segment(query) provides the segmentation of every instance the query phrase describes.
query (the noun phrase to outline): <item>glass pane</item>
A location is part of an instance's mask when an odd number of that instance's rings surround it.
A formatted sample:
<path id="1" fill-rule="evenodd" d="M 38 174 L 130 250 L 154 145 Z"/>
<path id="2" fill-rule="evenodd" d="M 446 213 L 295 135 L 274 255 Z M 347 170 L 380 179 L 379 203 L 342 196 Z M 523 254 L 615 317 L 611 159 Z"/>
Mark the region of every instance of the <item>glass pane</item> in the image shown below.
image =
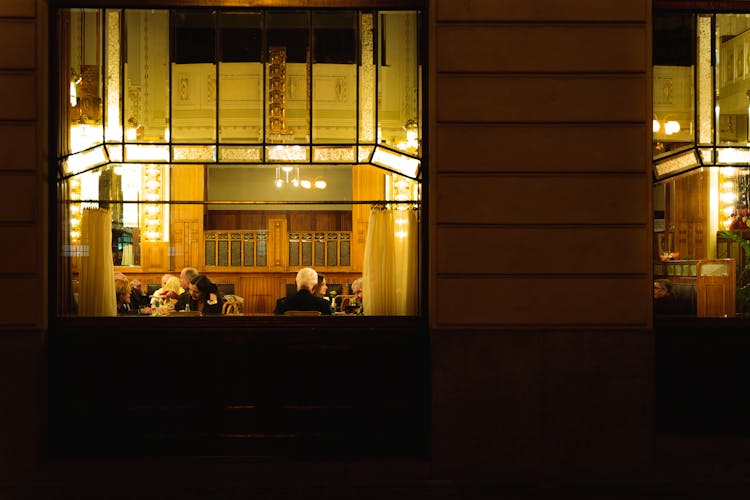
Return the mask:
<path id="1" fill-rule="evenodd" d="M 126 48 L 124 70 L 126 86 L 125 91 L 124 129 L 126 142 L 167 142 L 169 138 L 169 102 L 168 98 L 169 64 L 169 13 L 165 10 L 125 10 Z"/>
<path id="2" fill-rule="evenodd" d="M 748 31 L 750 27 L 750 15 L 745 14 L 739 15 L 716 15 L 716 49 L 717 55 L 715 68 L 717 89 L 718 144 L 747 146 L 750 139 L 748 132 L 748 125 L 750 77 L 750 37 Z"/>
<path id="3" fill-rule="evenodd" d="M 308 12 L 268 12 L 267 17 L 267 45 L 268 49 L 267 64 L 267 123 L 266 138 L 268 142 L 306 143 L 310 141 L 309 122 L 310 118 L 309 63 L 310 59 L 309 44 Z"/>
<path id="4" fill-rule="evenodd" d="M 262 47 L 261 14 L 257 12 L 248 13 L 221 13 L 220 18 L 221 61 L 219 65 L 219 136 L 221 142 L 232 142 L 255 143 L 262 142 L 263 108 L 263 66 L 261 61 Z"/>
<path id="5" fill-rule="evenodd" d="M 105 130 L 105 137 L 108 142 L 113 141 L 122 142 L 123 134 L 121 107 L 122 102 L 121 73 L 121 15 L 121 10 L 106 10 L 106 17 L 106 73 L 105 77 L 106 85 L 106 107 L 104 111 L 106 123 Z"/>
<path id="6" fill-rule="evenodd" d="M 694 112 L 695 64 L 696 33 L 694 16 L 690 14 L 656 14 L 654 16 L 653 57 L 654 70 L 653 106 L 653 135 L 654 147 L 653 152 L 655 157 L 694 144 L 695 140 Z"/>
<path id="7" fill-rule="evenodd" d="M 380 13 L 378 30 L 379 34 L 378 99 L 378 141 L 382 143 L 415 155 L 419 153 L 420 125 L 418 87 L 420 83 L 420 76 L 418 68 L 418 17 L 416 12 L 410 11 Z"/>
<path id="8" fill-rule="evenodd" d="M 103 100 L 102 83 L 102 53 L 103 19 L 101 10 L 93 9 L 76 9 L 69 11 L 69 52 L 61 55 L 61 74 L 69 74 L 69 105 L 68 109 L 69 131 L 69 144 L 70 152 L 78 152 L 103 142 L 102 104 Z M 68 64 L 64 63 L 67 58 Z"/>
<path id="9" fill-rule="evenodd" d="M 374 32 L 374 13 L 361 13 L 360 18 L 360 54 L 359 77 L 359 142 L 374 143 L 376 138 L 375 127 L 376 76 Z"/>
<path id="10" fill-rule="evenodd" d="M 357 124 L 357 76 L 356 55 L 356 14 L 350 10 L 338 12 L 314 12 L 312 16 L 313 36 L 313 46 L 315 57 L 312 72 L 312 106 L 313 142 L 323 143 L 352 142 L 356 140 Z"/>
<path id="11" fill-rule="evenodd" d="M 174 15 L 174 61 L 172 65 L 172 85 L 171 89 L 172 109 L 172 121 L 171 134 L 173 142 L 188 142 L 203 143 L 216 141 L 216 103 L 217 105 L 215 50 L 215 31 L 214 27 L 215 11 L 177 11 Z"/>

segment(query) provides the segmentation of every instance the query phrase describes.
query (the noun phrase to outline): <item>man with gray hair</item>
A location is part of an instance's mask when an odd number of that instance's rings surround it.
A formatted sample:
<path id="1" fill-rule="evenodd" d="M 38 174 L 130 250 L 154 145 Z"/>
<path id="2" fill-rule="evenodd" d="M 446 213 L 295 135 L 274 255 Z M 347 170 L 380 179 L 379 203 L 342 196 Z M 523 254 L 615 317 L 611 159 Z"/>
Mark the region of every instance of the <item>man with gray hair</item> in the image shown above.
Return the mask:
<path id="1" fill-rule="evenodd" d="M 322 314 L 331 314 L 330 303 L 320 297 L 316 296 L 312 293 L 318 281 L 318 273 L 313 269 L 308 267 L 300 269 L 297 274 L 295 279 L 297 291 L 296 294 L 283 298 L 277 300 L 274 314 L 281 315 L 288 311 L 318 311 Z"/>
<path id="2" fill-rule="evenodd" d="M 200 274 L 195 267 L 184 267 L 179 276 L 180 285 L 184 291 L 179 297 L 174 307 L 176 311 L 185 310 L 190 301 L 189 285 L 192 279 Z"/>

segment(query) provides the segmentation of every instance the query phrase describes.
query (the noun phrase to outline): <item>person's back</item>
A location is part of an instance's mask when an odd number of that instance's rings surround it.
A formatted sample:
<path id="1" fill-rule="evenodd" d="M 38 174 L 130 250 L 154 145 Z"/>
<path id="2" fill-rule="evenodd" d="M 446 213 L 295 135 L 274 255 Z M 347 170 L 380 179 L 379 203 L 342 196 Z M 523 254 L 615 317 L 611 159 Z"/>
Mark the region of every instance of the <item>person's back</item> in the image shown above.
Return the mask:
<path id="1" fill-rule="evenodd" d="M 313 291 L 318 283 L 317 273 L 311 268 L 303 268 L 298 273 L 296 279 L 297 290 L 296 294 L 286 297 L 277 300 L 274 314 L 281 315 L 288 311 L 318 311 L 322 314 L 331 314 L 330 303 L 320 297 L 313 294 Z"/>

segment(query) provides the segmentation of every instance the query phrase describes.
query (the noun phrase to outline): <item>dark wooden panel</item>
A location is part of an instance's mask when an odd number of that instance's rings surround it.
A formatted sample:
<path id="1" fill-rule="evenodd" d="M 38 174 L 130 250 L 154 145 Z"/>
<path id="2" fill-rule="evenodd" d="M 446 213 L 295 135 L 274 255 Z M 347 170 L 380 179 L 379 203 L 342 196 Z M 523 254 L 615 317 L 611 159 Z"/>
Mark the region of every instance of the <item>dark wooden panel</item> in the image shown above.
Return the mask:
<path id="1" fill-rule="evenodd" d="M 14 277 L 2 276 L 1 278 L 3 285 L 0 289 L 0 300 L 12 305 L 12 314 L 4 315 L 0 321 L 0 329 L 4 329 L 10 327 L 29 327 L 38 328 L 42 326 L 43 314 L 40 300 L 24 300 L 19 298 L 24 297 L 31 297 L 38 296 L 47 284 L 37 277 Z"/>
<path id="2" fill-rule="evenodd" d="M 644 176 L 590 175 L 549 176 L 545 177 L 500 175 L 496 176 L 479 175 L 473 176 L 462 176 L 445 174 L 438 177 L 436 193 L 437 223 L 532 224 L 647 224 L 650 215 L 642 208 L 649 206 L 649 179 Z"/>
<path id="3" fill-rule="evenodd" d="M 440 124 L 437 129 L 437 154 L 435 160 L 438 171 L 526 171 L 533 172 L 578 171 L 646 172 L 650 170 L 647 155 L 651 153 L 646 144 L 649 131 L 642 125 L 561 126 L 557 125 L 462 125 Z M 540 148 L 550 154 L 538 155 Z"/>
<path id="4" fill-rule="evenodd" d="M 33 75 L 20 73 L 15 74 L 9 73 L 0 75 L 0 119 L 15 120 L 32 120 L 36 118 L 37 114 L 37 91 L 36 80 Z"/>
<path id="5" fill-rule="evenodd" d="M 5 124 L 0 126 L 0 156 L 3 160 L 0 163 L 0 170 L 34 170 L 36 167 L 36 155 L 38 154 L 36 132 L 34 124 Z"/>
<path id="6" fill-rule="evenodd" d="M 36 14 L 36 1 L 22 0 L 5 0 L 0 3 L 0 16 L 15 17 L 34 17 Z"/>
<path id="7" fill-rule="evenodd" d="M 40 232 L 34 227 L 0 227 L 0 268 L 0 272 L 7 273 L 34 273 L 40 264 L 39 260 L 40 252 L 43 246 L 39 245 Z"/>
<path id="8" fill-rule="evenodd" d="M 377 321 L 368 327 L 366 318 L 324 318 L 315 332 L 310 331 L 309 318 L 245 318 L 234 315 L 231 326 L 202 325 L 200 334 L 191 333 L 201 318 L 170 318 L 169 325 L 149 318 L 128 318 L 105 330 L 92 324 L 56 331 L 49 347 L 51 399 L 50 451 L 65 456 L 149 456 L 244 455 L 365 457 L 382 455 L 415 457 L 424 453 L 428 435 L 427 336 L 420 321 L 412 320 L 390 328 Z M 377 335 L 366 333 L 377 327 Z"/>
<path id="9" fill-rule="evenodd" d="M 493 76 L 481 75 L 469 76 L 441 75 L 436 79 L 438 122 L 515 122 L 519 123 L 570 122 L 646 122 L 647 106 L 648 89 L 651 83 L 641 76 L 595 76 L 591 75 L 569 76 Z"/>
<path id="10" fill-rule="evenodd" d="M 603 274 L 636 273 L 647 275 L 650 271 L 649 233 L 647 228 L 558 228 L 554 227 L 538 228 L 463 228 L 439 227 L 437 237 L 437 260 L 439 273 L 462 273 L 481 274 L 490 273 L 513 274 L 547 274 L 562 273 Z"/>
<path id="11" fill-rule="evenodd" d="M 620 25 L 526 25 L 437 26 L 437 72 L 645 72 L 648 53 L 646 46 L 647 37 L 644 26 Z"/>
<path id="12" fill-rule="evenodd" d="M 510 327 L 519 326 L 596 326 L 609 325 L 623 328 L 632 327 L 645 327 L 651 320 L 651 307 L 652 295 L 650 283 L 642 278 L 558 278 L 549 276 L 542 278 L 511 278 L 507 277 L 491 278 L 438 278 L 436 304 L 437 325 L 473 325 L 477 326 L 490 325 Z"/>
<path id="13" fill-rule="evenodd" d="M 437 17 L 439 21 L 464 20 L 476 20 L 483 21 L 492 20 L 533 21 L 548 20 L 571 21 L 593 21 L 608 20 L 631 21 L 645 21 L 648 17 L 649 2 L 645 0 L 622 1 L 618 0 L 601 0 L 589 2 L 579 2 L 567 0 L 508 0 L 504 1 L 492 0 L 437 0 Z"/>
<path id="14" fill-rule="evenodd" d="M 5 51 L 0 52 L 0 68 L 5 69 L 33 69 L 36 64 L 36 38 L 35 25 L 33 21 L 4 20 L 0 22 L 0 47 L 13 47 L 13 50 Z"/>
<path id="15" fill-rule="evenodd" d="M 37 179 L 32 175 L 12 175 L 6 174 L 0 176 L 0 221 L 15 222 L 33 222 L 42 210 L 37 202 Z"/>

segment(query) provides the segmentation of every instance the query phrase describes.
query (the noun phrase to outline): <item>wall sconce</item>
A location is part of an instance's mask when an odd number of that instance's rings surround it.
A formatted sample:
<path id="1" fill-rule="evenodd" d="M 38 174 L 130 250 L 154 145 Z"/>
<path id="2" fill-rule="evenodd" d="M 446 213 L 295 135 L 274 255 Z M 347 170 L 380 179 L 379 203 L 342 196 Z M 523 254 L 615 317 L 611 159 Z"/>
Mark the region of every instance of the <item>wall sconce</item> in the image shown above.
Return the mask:
<path id="1" fill-rule="evenodd" d="M 81 76 L 77 75 L 73 69 L 71 69 L 71 78 L 69 91 L 70 93 L 70 103 L 71 107 L 76 107 L 78 103 L 78 93 L 77 88 L 79 84 L 83 81 Z"/>
<path id="2" fill-rule="evenodd" d="M 413 119 L 409 119 L 403 127 L 406 133 L 406 140 L 397 142 L 397 148 L 408 153 L 417 153 L 419 149 L 419 127 L 417 121 Z"/>
<path id="3" fill-rule="evenodd" d="M 144 131 L 144 126 L 137 121 L 133 116 L 128 119 L 128 125 L 125 136 L 126 140 L 132 141 L 139 140 L 143 139 Z"/>
<path id="4" fill-rule="evenodd" d="M 652 126 L 653 133 L 658 133 L 662 131 L 666 135 L 672 135 L 676 134 L 680 132 L 681 128 L 679 121 L 665 118 L 664 120 L 659 120 L 658 116 L 654 115 Z"/>
<path id="5" fill-rule="evenodd" d="M 146 241 L 153 242 L 162 240 L 163 228 L 162 210 L 160 204 L 145 204 L 143 207 L 143 221 L 144 237 Z M 144 174 L 144 196 L 147 201 L 157 201 L 161 199 L 162 177 L 162 170 L 160 166 L 152 164 L 145 167 Z"/>
<path id="6" fill-rule="evenodd" d="M 70 234 L 71 244 L 76 244 L 80 243 L 81 231 L 80 233 L 82 212 L 80 203 L 74 203 L 69 206 L 70 216 Z M 69 196 L 70 200 L 81 200 L 81 181 L 77 178 L 71 178 L 69 182 Z"/>

